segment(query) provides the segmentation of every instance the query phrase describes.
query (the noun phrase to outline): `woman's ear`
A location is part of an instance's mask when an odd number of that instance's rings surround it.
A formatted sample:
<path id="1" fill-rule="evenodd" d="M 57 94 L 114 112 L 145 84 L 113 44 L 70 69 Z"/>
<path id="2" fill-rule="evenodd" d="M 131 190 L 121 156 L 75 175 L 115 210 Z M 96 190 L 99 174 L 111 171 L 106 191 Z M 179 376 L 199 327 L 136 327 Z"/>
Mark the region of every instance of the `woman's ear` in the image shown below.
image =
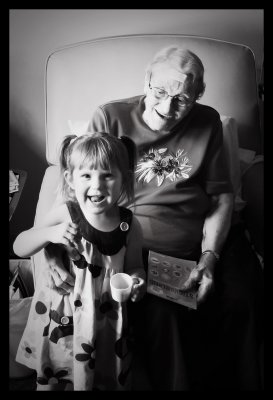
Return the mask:
<path id="1" fill-rule="evenodd" d="M 64 177 L 66 181 L 70 188 L 74 190 L 73 178 L 72 174 L 68 171 L 66 171 L 68 170 L 64 171 Z"/>
<path id="2" fill-rule="evenodd" d="M 146 72 L 145 76 L 144 85 L 144 94 L 147 95 L 149 90 L 149 86 L 151 74 L 150 72 Z"/>
<path id="3" fill-rule="evenodd" d="M 144 93 L 147 97 L 148 91 L 148 85 L 146 81 L 145 80 L 144 89 Z"/>

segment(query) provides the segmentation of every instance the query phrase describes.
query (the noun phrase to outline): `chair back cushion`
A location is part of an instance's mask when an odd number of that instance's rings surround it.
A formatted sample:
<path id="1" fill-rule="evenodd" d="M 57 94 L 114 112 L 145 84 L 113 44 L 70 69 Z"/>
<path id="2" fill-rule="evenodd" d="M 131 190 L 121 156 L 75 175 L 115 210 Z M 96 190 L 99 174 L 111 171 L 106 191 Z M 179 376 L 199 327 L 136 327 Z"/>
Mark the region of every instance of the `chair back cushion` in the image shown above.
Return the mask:
<path id="1" fill-rule="evenodd" d="M 46 91 L 46 156 L 49 164 L 56 164 L 58 160 L 58 152 L 60 143 L 64 135 L 70 133 L 69 121 L 88 121 L 98 105 L 108 101 L 143 94 L 145 69 L 156 52 L 163 47 L 173 44 L 192 50 L 200 57 L 204 65 L 206 90 L 199 102 L 212 106 L 222 115 L 230 116 L 235 119 L 238 127 L 239 146 L 260 152 L 260 127 L 255 62 L 252 50 L 246 46 L 203 37 L 179 35 L 159 34 L 147 34 L 104 38 L 79 43 L 59 49 L 50 54 L 47 60 L 45 81 Z"/>

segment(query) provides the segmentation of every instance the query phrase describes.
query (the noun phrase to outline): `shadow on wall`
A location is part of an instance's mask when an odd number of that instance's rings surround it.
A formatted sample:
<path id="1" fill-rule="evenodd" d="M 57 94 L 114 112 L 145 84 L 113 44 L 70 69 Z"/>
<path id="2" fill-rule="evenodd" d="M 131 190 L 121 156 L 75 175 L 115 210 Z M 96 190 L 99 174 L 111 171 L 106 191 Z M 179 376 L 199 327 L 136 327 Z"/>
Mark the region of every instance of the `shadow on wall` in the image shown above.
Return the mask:
<path id="1" fill-rule="evenodd" d="M 37 202 L 44 172 L 48 165 L 45 159 L 40 158 L 31 146 L 23 137 L 27 137 L 27 133 L 22 134 L 14 126 L 10 126 L 10 131 L 9 150 L 10 148 L 9 169 L 24 169 L 27 173 L 27 179 L 17 207 L 9 224 L 9 254 L 12 255 L 13 253 L 12 249 L 13 243 L 16 237 L 20 232 L 33 226 Z"/>

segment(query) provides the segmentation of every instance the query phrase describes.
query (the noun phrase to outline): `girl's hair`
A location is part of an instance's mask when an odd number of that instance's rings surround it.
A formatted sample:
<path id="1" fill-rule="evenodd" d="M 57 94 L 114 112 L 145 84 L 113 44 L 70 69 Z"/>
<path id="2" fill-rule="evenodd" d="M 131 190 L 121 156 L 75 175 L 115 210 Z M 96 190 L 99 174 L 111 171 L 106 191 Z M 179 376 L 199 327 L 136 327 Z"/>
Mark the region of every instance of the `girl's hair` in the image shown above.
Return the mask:
<path id="1" fill-rule="evenodd" d="M 173 45 L 162 49 L 157 53 L 155 55 L 153 59 L 149 64 L 146 69 L 145 83 L 149 83 L 151 78 L 152 72 L 155 65 L 163 63 L 167 63 L 168 64 L 180 72 L 184 73 L 191 78 L 191 81 L 195 91 L 195 100 L 199 99 L 204 93 L 205 89 L 204 76 L 204 67 L 202 62 L 198 56 L 189 50 L 181 48 L 175 45 Z"/>
<path id="2" fill-rule="evenodd" d="M 67 135 L 63 140 L 60 153 L 60 164 L 62 176 L 61 187 L 62 194 L 65 200 L 75 200 L 75 194 L 66 181 L 64 177 L 64 172 L 67 171 L 72 175 L 75 168 L 82 168 L 86 167 L 91 169 L 95 169 L 99 168 L 107 170 L 111 170 L 114 166 L 120 170 L 122 177 L 122 188 L 119 203 L 126 198 L 129 202 L 133 201 L 134 195 L 134 172 L 136 152 L 136 148 L 134 142 L 128 137 L 124 136 L 118 138 L 104 132 L 97 132 L 95 133 L 89 133 L 78 137 L 74 135 Z"/>

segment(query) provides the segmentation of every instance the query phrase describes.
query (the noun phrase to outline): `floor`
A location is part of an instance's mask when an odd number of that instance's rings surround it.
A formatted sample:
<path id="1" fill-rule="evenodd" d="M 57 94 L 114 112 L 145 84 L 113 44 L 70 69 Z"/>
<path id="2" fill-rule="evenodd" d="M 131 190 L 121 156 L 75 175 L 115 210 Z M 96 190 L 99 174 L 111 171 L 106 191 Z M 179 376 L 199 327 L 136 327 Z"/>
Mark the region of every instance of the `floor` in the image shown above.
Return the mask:
<path id="1" fill-rule="evenodd" d="M 148 381 L 147 375 L 145 372 L 144 366 L 140 364 L 140 360 L 136 356 L 133 372 L 134 370 L 133 379 L 133 386 L 132 391 L 151 391 L 152 389 Z M 31 376 L 26 378 L 20 378 L 10 379 L 9 386 L 9 391 L 35 391 L 36 387 L 36 373 Z M 262 369 L 262 377 L 263 375 L 263 367 Z M 263 385 L 263 391 L 264 389 L 264 383 Z"/>
<path id="2" fill-rule="evenodd" d="M 9 390 L 12 391 L 35 391 L 36 387 L 36 374 L 31 375 L 33 376 L 22 378 L 10 378 L 9 383 Z"/>

